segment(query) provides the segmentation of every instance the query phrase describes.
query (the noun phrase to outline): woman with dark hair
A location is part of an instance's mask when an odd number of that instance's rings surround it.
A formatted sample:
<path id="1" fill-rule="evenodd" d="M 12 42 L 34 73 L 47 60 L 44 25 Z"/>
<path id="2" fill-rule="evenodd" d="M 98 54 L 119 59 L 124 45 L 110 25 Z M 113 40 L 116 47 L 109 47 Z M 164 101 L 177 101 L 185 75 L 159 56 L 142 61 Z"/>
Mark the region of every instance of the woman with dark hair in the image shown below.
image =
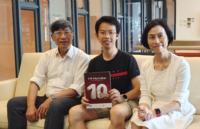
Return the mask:
<path id="1" fill-rule="evenodd" d="M 149 22 L 146 27 L 142 36 L 142 42 L 143 46 L 155 52 L 155 56 L 148 60 L 143 62 L 141 68 L 140 82 L 141 86 L 140 88 L 141 92 L 140 105 L 134 109 L 134 113 L 128 126 L 129 129 L 176 129 L 184 129 L 191 123 L 193 119 L 193 115 L 196 111 L 194 107 L 188 102 L 189 92 L 188 88 L 191 76 L 190 75 L 190 67 L 187 61 L 183 57 L 179 57 L 168 51 L 167 48 L 173 40 L 173 35 L 171 31 L 165 22 L 161 20 L 157 19 Z"/>

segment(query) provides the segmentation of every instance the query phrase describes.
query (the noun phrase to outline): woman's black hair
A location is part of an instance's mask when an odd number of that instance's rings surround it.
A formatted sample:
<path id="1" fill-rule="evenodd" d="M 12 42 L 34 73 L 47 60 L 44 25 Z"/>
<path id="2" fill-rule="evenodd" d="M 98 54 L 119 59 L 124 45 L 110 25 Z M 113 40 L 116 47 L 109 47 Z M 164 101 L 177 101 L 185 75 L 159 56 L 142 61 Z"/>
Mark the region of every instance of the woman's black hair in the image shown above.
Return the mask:
<path id="1" fill-rule="evenodd" d="M 163 27 L 164 28 L 168 38 L 169 39 L 168 46 L 172 43 L 173 39 L 173 34 L 169 27 L 168 26 L 163 20 L 159 19 L 155 19 L 155 20 L 150 21 L 146 26 L 142 35 L 142 37 L 141 41 L 142 45 L 148 49 L 150 49 L 149 47 L 147 37 L 148 39 L 148 32 L 154 27 L 159 25 Z"/>

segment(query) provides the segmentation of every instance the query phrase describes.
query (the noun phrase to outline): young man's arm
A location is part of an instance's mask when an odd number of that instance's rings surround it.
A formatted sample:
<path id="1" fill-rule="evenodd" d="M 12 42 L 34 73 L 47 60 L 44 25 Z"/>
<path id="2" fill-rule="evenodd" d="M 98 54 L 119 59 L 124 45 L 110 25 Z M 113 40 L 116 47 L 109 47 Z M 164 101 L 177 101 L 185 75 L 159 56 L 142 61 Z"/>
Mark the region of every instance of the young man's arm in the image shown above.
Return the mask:
<path id="1" fill-rule="evenodd" d="M 138 65 L 136 60 L 131 54 L 129 69 L 128 68 L 129 77 L 131 78 L 131 82 L 134 88 L 128 92 L 124 94 L 126 95 L 128 100 L 131 100 L 139 96 L 140 94 L 140 76 L 139 78 L 140 73 Z M 122 95 L 121 97 L 123 98 Z"/>
<path id="2" fill-rule="evenodd" d="M 125 95 L 127 95 L 128 100 L 134 99 L 135 98 L 139 96 L 140 94 L 140 83 L 139 76 L 137 76 L 131 79 L 132 84 L 134 87 L 135 88 L 129 91 L 130 92 L 125 93 Z"/>
<path id="3" fill-rule="evenodd" d="M 36 107 L 35 108 L 35 103 L 37 95 L 39 88 L 34 82 L 31 82 L 30 85 L 27 98 L 27 104 L 26 119 L 29 121 L 38 121 L 38 111 Z"/>
<path id="4" fill-rule="evenodd" d="M 130 100 L 135 98 L 139 96 L 140 94 L 140 87 L 139 76 L 135 76 L 137 77 L 132 78 L 131 81 L 134 86 L 134 89 L 133 89 L 128 92 L 124 94 L 127 95 L 127 99 Z M 117 89 L 113 89 L 109 91 L 110 99 L 112 99 L 112 101 L 116 101 L 118 103 L 123 102 L 125 101 L 121 94 L 120 93 Z"/>
<path id="5" fill-rule="evenodd" d="M 134 57 L 131 57 L 130 62 L 129 68 L 128 70 L 129 76 L 131 79 L 132 77 L 131 82 L 134 87 L 135 88 L 129 91 L 130 92 L 128 92 L 124 94 L 127 95 L 127 100 L 130 100 L 135 98 L 139 96 L 140 94 L 140 85 L 139 76 L 140 74 L 138 66 L 136 61 Z M 109 91 L 110 99 L 111 99 L 117 102 L 118 103 L 126 101 L 124 99 L 118 90 L 114 89 L 113 89 Z"/>

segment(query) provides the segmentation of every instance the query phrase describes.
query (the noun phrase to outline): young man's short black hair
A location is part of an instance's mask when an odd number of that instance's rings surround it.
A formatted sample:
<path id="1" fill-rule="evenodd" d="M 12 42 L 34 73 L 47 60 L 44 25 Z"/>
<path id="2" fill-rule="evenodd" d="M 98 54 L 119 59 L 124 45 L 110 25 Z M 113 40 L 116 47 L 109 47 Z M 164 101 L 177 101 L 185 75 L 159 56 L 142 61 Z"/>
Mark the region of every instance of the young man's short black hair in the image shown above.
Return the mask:
<path id="1" fill-rule="evenodd" d="M 72 24 L 68 21 L 63 19 L 60 19 L 55 21 L 51 24 L 50 28 L 52 35 L 54 32 L 55 31 L 61 29 L 66 29 L 64 28 L 69 27 L 71 31 L 72 32 L 73 32 L 73 28 Z"/>
<path id="2" fill-rule="evenodd" d="M 116 33 L 119 34 L 120 32 L 121 27 L 120 24 L 116 18 L 111 16 L 104 16 L 99 19 L 98 20 L 95 25 L 95 29 L 97 36 L 98 34 L 100 24 L 104 22 L 108 23 L 112 25 L 115 25 L 116 29 Z"/>
<path id="3" fill-rule="evenodd" d="M 148 43 L 147 39 L 148 37 L 148 32 L 154 27 L 158 25 L 162 26 L 164 28 L 168 38 L 169 39 L 168 46 L 172 43 L 173 39 L 173 34 L 169 27 L 168 26 L 163 20 L 159 19 L 155 19 L 155 20 L 150 21 L 146 26 L 142 35 L 142 37 L 141 41 L 142 45 L 148 49 L 150 49 Z"/>

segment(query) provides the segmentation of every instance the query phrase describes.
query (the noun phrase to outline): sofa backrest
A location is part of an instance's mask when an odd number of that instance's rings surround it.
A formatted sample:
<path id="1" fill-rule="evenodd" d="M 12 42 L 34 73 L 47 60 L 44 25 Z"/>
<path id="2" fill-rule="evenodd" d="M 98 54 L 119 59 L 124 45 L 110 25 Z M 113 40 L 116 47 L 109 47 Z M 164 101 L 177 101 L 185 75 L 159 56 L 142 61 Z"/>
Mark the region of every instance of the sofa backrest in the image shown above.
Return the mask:
<path id="1" fill-rule="evenodd" d="M 185 57 L 185 58 L 189 64 L 190 65 L 191 79 L 190 81 L 189 88 L 188 88 L 190 92 L 189 101 L 196 109 L 196 114 L 200 115 L 200 57 Z"/>
<path id="2" fill-rule="evenodd" d="M 43 53 L 24 53 L 23 56 L 20 68 L 20 72 L 19 72 L 17 84 L 16 89 L 15 96 L 26 96 L 28 95 L 28 91 L 30 82 L 30 78 L 33 77 L 35 68 L 42 54 Z M 40 95 L 38 96 L 43 96 L 45 93 L 46 88 L 45 87 L 47 86 L 43 86 L 38 93 Z"/>
<path id="3" fill-rule="evenodd" d="M 149 55 L 133 55 L 135 58 L 139 67 L 140 70 L 141 68 L 141 66 L 142 62 L 151 58 L 153 58 L 153 56 Z"/>
<path id="4" fill-rule="evenodd" d="M 16 87 L 15 96 L 26 96 L 28 95 L 28 91 L 30 82 L 30 78 L 33 77 L 35 68 L 42 54 L 43 53 L 24 53 L 23 56 L 20 68 L 20 71 L 18 77 L 17 85 Z M 40 90 L 38 93 L 39 96 L 43 96 L 45 93 L 46 87 L 46 83 Z M 90 59 L 94 58 L 94 57 L 98 55 L 89 55 Z"/>
<path id="5" fill-rule="evenodd" d="M 15 96 L 27 96 L 30 82 L 29 81 L 32 76 L 33 76 L 35 68 L 37 64 L 42 53 L 25 53 L 23 56 L 22 60 L 19 74 L 16 89 Z M 200 86 L 197 85 L 200 85 L 200 72 L 198 71 L 200 68 L 199 69 L 200 63 L 200 57 L 185 57 L 185 58 L 188 62 L 190 66 L 191 75 L 191 79 L 189 87 L 190 93 L 189 99 L 190 103 L 194 105 L 197 111 L 196 110 L 196 114 L 200 114 Z M 137 61 L 137 62 L 140 69 L 142 61 L 146 60 L 153 57 L 154 56 L 144 55 L 134 55 L 134 56 Z M 45 94 L 46 86 L 43 86 L 38 93 L 39 96 L 43 96 Z M 90 59 L 94 58 L 97 55 L 89 55 Z"/>

